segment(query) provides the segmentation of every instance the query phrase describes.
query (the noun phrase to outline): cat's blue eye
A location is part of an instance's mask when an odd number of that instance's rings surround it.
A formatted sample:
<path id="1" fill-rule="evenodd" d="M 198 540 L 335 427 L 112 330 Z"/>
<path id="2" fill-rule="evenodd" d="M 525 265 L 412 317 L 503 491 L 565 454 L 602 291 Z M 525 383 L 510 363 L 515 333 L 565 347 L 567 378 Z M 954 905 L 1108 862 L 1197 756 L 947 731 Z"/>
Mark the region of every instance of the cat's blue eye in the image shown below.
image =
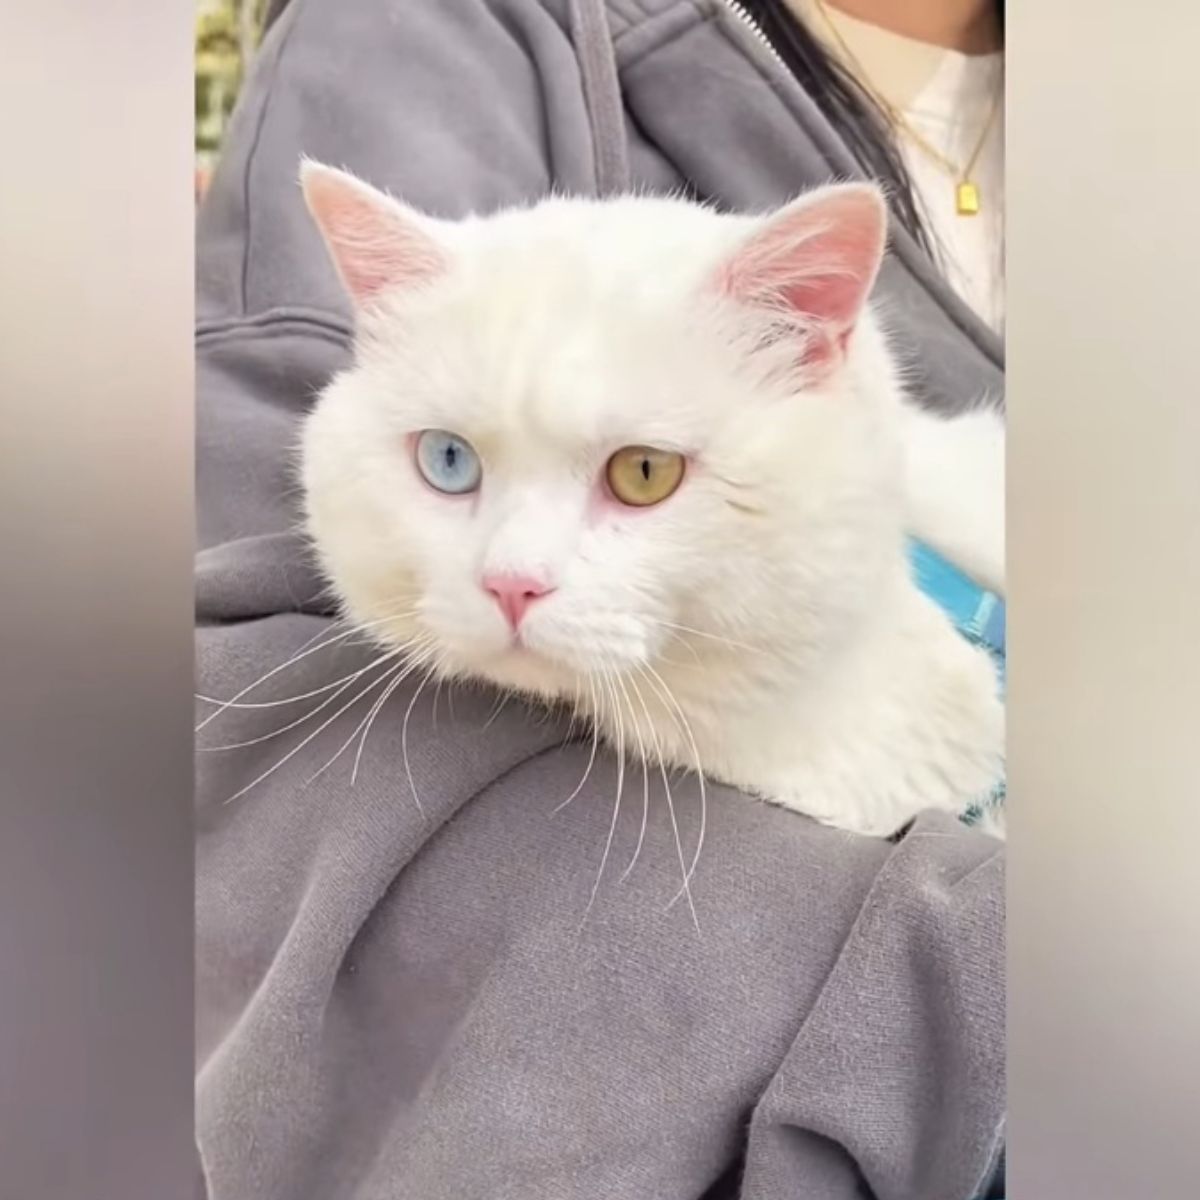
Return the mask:
<path id="1" fill-rule="evenodd" d="M 423 431 L 417 438 L 415 452 L 417 466 L 424 479 L 436 490 L 449 494 L 465 494 L 475 491 L 481 482 L 482 466 L 478 455 L 467 441 L 450 432 L 436 429 Z"/>

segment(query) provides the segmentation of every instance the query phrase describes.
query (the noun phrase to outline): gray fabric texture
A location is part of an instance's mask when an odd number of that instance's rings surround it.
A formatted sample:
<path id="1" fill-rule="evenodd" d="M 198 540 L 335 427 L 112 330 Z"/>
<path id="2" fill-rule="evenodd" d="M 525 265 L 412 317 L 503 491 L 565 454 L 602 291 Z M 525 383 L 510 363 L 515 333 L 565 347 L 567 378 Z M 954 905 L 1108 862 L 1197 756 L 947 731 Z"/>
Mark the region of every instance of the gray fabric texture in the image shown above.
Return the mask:
<path id="1" fill-rule="evenodd" d="M 709 788 L 709 833 L 693 886 L 699 933 L 677 891 L 681 867 L 661 781 L 651 778 L 646 844 L 628 876 L 641 818 L 641 775 L 631 771 L 606 871 L 592 899 L 616 795 L 616 764 L 604 752 L 570 805 L 590 750 L 563 722 L 479 691 L 402 688 L 379 713 L 352 784 L 354 747 L 318 774 L 366 714 L 370 696 L 301 745 L 354 691 L 295 729 L 235 750 L 199 753 L 197 791 L 197 1140 L 211 1200 L 781 1200 L 965 1200 L 980 1191 L 998 1155 L 1004 1117 L 1003 856 L 997 844 L 940 816 L 924 817 L 896 844 L 844 835 L 719 788 Z M 347 167 L 423 208 L 449 216 L 527 201 L 553 190 L 585 194 L 683 189 L 732 209 L 761 209 L 819 181 L 854 174 L 844 149 L 791 79 L 724 6 L 711 0 L 293 0 L 279 9 L 241 101 L 198 226 L 198 670 L 200 692 L 225 698 L 336 629 L 295 526 L 294 435 L 315 393 L 351 354 L 351 317 L 295 185 L 301 153 Z M 878 291 L 923 400 L 948 408 L 1003 387 L 1000 345 L 898 233 Z M 368 651 L 346 639 L 305 654 L 248 697 L 258 703 L 315 692 L 365 664 Z M 231 709 L 200 734 L 200 747 L 260 739 L 330 697 L 330 690 L 291 705 Z M 686 856 L 695 842 L 699 798 L 695 780 L 679 778 L 673 794 Z M 230 801 L 288 753 L 283 766 Z"/>

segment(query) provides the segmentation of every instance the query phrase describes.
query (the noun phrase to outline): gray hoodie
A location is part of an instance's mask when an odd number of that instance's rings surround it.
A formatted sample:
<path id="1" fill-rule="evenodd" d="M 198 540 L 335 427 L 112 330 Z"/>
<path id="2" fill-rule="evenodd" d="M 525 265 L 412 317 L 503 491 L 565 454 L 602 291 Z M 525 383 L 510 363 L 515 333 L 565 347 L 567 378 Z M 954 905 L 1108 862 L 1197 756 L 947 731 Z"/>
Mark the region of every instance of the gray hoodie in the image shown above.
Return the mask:
<path id="1" fill-rule="evenodd" d="M 197 795 L 197 1138 L 211 1200 L 852 1200 L 967 1200 L 984 1188 L 999 1155 L 1004 1115 L 1003 858 L 997 843 L 932 814 L 894 843 L 851 837 L 712 787 L 707 842 L 693 885 L 699 932 L 675 895 L 680 871 L 664 796 L 653 780 L 645 849 L 625 880 L 641 821 L 641 778 L 625 797 L 607 871 L 589 907 L 617 791 L 615 763 L 603 752 L 573 802 L 555 813 L 585 773 L 590 750 L 559 723 L 481 692 L 402 688 L 379 714 L 352 785 L 350 752 L 317 775 L 365 714 L 369 698 L 300 745 L 353 691 L 303 725 L 241 749 L 200 754 Z M 350 315 L 295 185 L 301 154 L 342 165 L 421 207 L 447 217 L 530 200 L 552 190 L 593 194 L 681 189 L 731 209 L 763 209 L 817 182 L 857 173 L 838 138 L 737 11 L 718 0 L 297 0 L 280 4 L 242 98 L 198 226 L 198 661 L 200 693 L 226 698 L 336 626 L 295 528 L 294 434 L 314 393 L 350 356 Z M 900 230 L 877 291 L 922 399 L 947 408 L 1003 386 L 999 342 L 953 295 Z M 340 642 L 301 657 L 246 699 L 265 701 L 314 692 L 365 663 L 364 648 Z M 332 693 L 288 705 L 230 709 L 201 733 L 200 746 L 248 741 L 278 730 Z M 681 835 L 696 837 L 698 787 L 684 779 L 674 787 Z M 282 767 L 226 803 L 295 748 Z"/>

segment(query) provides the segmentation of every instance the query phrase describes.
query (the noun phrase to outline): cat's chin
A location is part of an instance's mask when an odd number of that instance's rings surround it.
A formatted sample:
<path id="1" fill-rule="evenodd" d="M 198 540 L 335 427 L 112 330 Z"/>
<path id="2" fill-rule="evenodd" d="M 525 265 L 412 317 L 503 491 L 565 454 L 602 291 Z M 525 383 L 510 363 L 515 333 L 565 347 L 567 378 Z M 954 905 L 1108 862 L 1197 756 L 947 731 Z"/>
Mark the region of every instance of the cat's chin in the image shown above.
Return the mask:
<path id="1" fill-rule="evenodd" d="M 623 664 L 608 659 L 603 664 L 578 661 L 575 657 L 567 659 L 543 648 L 515 643 L 505 649 L 484 655 L 452 656 L 453 670 L 459 675 L 473 677 L 501 689 L 552 702 L 567 700 L 590 708 L 589 697 L 594 697 L 597 681 L 612 675 L 621 676 L 626 668 L 633 670 L 635 663 Z"/>
<path id="2" fill-rule="evenodd" d="M 496 687 L 546 699 L 556 699 L 574 695 L 580 672 L 540 650 L 516 643 L 488 653 L 453 653 L 447 656 L 455 673 L 480 679 Z"/>

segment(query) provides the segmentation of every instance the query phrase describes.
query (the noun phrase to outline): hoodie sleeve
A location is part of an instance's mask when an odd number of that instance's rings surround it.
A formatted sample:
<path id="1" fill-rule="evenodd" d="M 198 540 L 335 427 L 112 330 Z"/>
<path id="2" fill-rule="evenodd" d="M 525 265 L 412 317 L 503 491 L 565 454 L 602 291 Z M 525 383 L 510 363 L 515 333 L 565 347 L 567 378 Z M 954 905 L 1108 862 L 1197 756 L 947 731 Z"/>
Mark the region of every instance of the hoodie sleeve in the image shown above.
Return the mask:
<path id="1" fill-rule="evenodd" d="M 747 1200 L 794 1195 L 819 1200 L 971 1200 L 983 1193 L 1001 1157 L 1005 1109 L 1004 857 L 999 843 L 982 836 L 964 837 L 951 818 L 921 817 L 880 873 L 834 969 L 752 1117 L 742 1197 Z M 939 853 L 929 853 L 928 839 L 937 838 Z"/>

